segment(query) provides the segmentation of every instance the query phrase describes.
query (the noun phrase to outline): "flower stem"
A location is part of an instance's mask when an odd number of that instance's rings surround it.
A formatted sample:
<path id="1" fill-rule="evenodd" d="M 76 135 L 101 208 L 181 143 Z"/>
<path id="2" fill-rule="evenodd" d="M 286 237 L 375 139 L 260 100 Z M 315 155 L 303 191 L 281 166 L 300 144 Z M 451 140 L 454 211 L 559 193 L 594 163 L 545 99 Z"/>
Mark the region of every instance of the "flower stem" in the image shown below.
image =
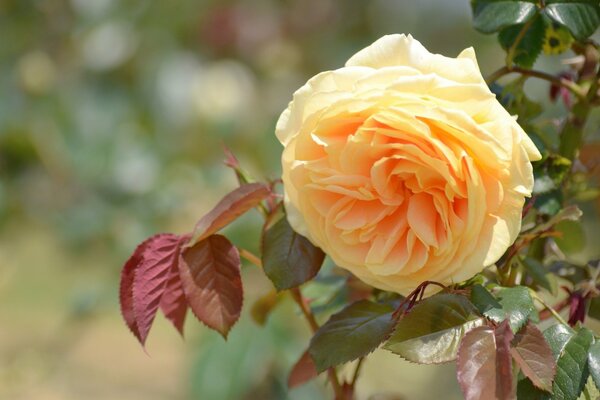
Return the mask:
<path id="1" fill-rule="evenodd" d="M 307 305 L 301 293 L 300 289 L 296 287 L 289 290 L 292 296 L 292 297 L 299 307 L 310 327 L 313 334 L 320 328 L 315 318 L 313 313 Z M 339 381 L 334 367 L 328 369 L 328 378 L 332 385 L 335 395 L 335 400 L 344 400 L 345 396 L 342 388 Z"/>

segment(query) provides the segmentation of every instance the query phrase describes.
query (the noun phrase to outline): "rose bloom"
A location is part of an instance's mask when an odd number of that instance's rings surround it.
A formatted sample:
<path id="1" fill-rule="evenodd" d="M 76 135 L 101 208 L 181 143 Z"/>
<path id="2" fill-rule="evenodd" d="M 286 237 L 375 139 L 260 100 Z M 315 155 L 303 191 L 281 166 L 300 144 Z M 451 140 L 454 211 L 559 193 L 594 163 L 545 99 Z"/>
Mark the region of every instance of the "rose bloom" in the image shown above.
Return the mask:
<path id="1" fill-rule="evenodd" d="M 515 119 L 499 103 L 483 79 L 472 48 L 467 48 L 454 59 L 431 53 L 409 35 L 388 35 L 351 57 L 343 68 L 318 74 L 298 90 L 277 123 L 276 135 L 284 147 L 282 158 L 286 211 L 292 227 L 326 252 L 337 265 L 346 269 L 368 284 L 381 289 L 406 294 L 426 279 L 449 284 L 467 279 L 498 260 L 520 232 L 522 207 L 533 186 L 532 161 L 540 159 L 539 152 Z"/>

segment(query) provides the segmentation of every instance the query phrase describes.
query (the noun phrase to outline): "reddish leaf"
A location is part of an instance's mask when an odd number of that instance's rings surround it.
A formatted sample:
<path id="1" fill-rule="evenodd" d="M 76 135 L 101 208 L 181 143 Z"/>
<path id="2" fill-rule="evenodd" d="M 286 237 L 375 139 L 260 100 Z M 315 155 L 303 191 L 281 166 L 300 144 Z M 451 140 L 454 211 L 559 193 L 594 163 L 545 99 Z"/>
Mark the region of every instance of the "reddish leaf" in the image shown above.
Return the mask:
<path id="1" fill-rule="evenodd" d="M 190 307 L 197 318 L 211 328 L 217 330 L 226 338 L 230 329 L 240 316 L 243 299 L 243 292 L 240 271 L 240 258 L 238 250 L 222 235 L 212 235 L 185 249 L 182 253 L 179 268 L 184 291 Z"/>
<path id="2" fill-rule="evenodd" d="M 543 335 L 535 325 L 529 322 L 525 326 L 515 337 L 512 344 L 511 354 L 525 376 L 537 387 L 548 392 L 552 392 L 552 384 L 556 371 L 556 363 L 551 349 Z"/>
<path id="3" fill-rule="evenodd" d="M 134 278 L 133 287 L 133 307 L 141 343 L 144 344 L 160 304 L 172 269 L 177 267 L 177 262 L 179 257 L 180 243 L 180 236 L 172 234 L 159 234 L 150 238 L 142 255 L 143 257 L 142 261 L 137 267 Z"/>
<path id="4" fill-rule="evenodd" d="M 120 285 L 120 300 L 121 312 L 126 324 L 139 341 L 142 342 L 141 336 L 137 325 L 134 308 L 133 286 L 136 268 L 141 264 L 143 258 L 143 254 L 152 238 L 150 238 L 138 245 L 134 252 L 125 264 L 122 270 Z"/>
<path id="5" fill-rule="evenodd" d="M 505 353 L 509 351 L 506 347 L 506 341 L 505 336 L 512 337 L 506 321 L 498 327 L 497 333 L 493 328 L 486 326 L 473 329 L 466 334 L 462 341 L 458 352 L 457 369 L 457 377 L 466 400 L 480 400 L 495 399 L 502 400 L 515 398 L 514 390 L 512 390 L 512 374 L 508 374 L 511 378 L 507 377 L 506 370 L 510 371 L 510 367 L 506 365 L 507 358 Z M 508 360 L 510 366 L 510 353 Z"/>
<path id="6" fill-rule="evenodd" d="M 510 327 L 508 318 L 499 324 L 494 331 L 496 344 L 496 395 L 498 399 L 516 399 L 516 392 L 513 385 L 512 361 L 510 344 L 514 337 L 514 335 Z"/>
<path id="7" fill-rule="evenodd" d="M 251 183 L 242 185 L 225 196 L 212 210 L 199 220 L 195 227 L 192 237 L 186 247 L 190 247 L 220 230 L 246 212 L 255 207 L 263 200 L 270 195 L 270 190 L 266 185 L 259 183 Z"/>
<path id="8" fill-rule="evenodd" d="M 175 328 L 183 335 L 183 328 L 188 307 L 187 301 L 184 293 L 177 262 L 170 271 L 164 292 L 160 302 L 160 307 L 163 313 L 168 320 L 171 321 Z"/>
<path id="9" fill-rule="evenodd" d="M 225 156 L 224 164 L 229 167 L 235 170 L 240 168 L 241 167 L 239 162 L 229 147 L 223 145 L 223 149 Z"/>
<path id="10" fill-rule="evenodd" d="M 236 175 L 239 185 L 250 183 L 250 179 L 246 172 L 242 169 L 240 164 L 238 160 L 230 149 L 226 146 L 224 146 L 224 150 L 225 156 L 224 164 L 229 167 L 233 169 Z"/>
<path id="11" fill-rule="evenodd" d="M 289 375 L 288 380 L 288 388 L 292 389 L 293 388 L 304 384 L 318 376 L 318 373 L 314 362 L 307 349 L 302 355 L 298 361 L 297 361 Z"/>
<path id="12" fill-rule="evenodd" d="M 568 324 L 573 327 L 579 322 L 583 323 L 585 319 L 586 313 L 586 299 L 579 290 L 574 292 L 570 293 L 569 300 L 570 303 L 569 314 Z"/>

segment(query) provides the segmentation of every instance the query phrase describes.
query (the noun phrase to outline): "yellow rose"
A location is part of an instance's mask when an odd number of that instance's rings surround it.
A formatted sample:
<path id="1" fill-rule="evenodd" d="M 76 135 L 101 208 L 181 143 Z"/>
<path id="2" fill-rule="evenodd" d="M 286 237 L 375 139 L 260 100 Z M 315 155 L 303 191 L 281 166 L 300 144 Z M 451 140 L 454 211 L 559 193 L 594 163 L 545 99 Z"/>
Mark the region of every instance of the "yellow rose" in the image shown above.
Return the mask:
<path id="1" fill-rule="evenodd" d="M 277 123 L 276 135 L 284 147 L 282 158 L 286 209 L 291 227 L 322 249 L 339 265 L 374 287 L 405 294 L 427 279 L 447 284 L 464 280 L 497 261 L 515 239 L 520 229 L 524 198 L 532 193 L 533 179 L 531 161 L 540 159 L 539 152 L 515 119 L 499 104 L 482 77 L 472 48 L 465 49 L 456 59 L 432 54 L 409 35 L 388 35 L 352 56 L 343 68 L 318 74 L 298 90 Z"/>

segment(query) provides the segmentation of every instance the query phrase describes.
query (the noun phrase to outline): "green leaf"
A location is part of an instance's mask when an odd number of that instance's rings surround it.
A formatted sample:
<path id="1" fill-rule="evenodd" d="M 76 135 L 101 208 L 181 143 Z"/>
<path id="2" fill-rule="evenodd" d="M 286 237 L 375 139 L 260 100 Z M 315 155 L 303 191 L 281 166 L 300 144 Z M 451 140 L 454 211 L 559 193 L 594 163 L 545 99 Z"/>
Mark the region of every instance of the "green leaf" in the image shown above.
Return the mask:
<path id="1" fill-rule="evenodd" d="M 507 313 L 502 309 L 502 305 L 497 301 L 487 289 L 480 285 L 476 285 L 472 287 L 471 294 L 471 301 L 477 308 L 481 314 L 496 322 L 500 322 L 507 318 Z"/>
<path id="2" fill-rule="evenodd" d="M 552 392 L 552 384 L 556 371 L 556 365 L 551 348 L 538 328 L 529 321 L 525 326 L 514 338 L 511 351 L 513 357 L 523 373 L 537 387 L 548 392 Z"/>
<path id="3" fill-rule="evenodd" d="M 518 381 L 517 386 L 517 400 L 546 400 L 550 399 L 550 394 L 539 389 L 535 387 L 529 379 L 523 378 Z"/>
<path id="4" fill-rule="evenodd" d="M 536 7 L 534 3 L 526 1 L 515 1 L 479 0 L 472 3 L 474 18 L 473 22 L 475 29 L 483 33 L 491 33 L 496 32 L 508 26 L 527 22 L 536 12 Z"/>
<path id="5" fill-rule="evenodd" d="M 573 254 L 583 250 L 585 246 L 585 233 L 581 224 L 580 221 L 575 221 L 565 220 L 556 224 L 554 228 L 561 235 L 554 238 L 554 239 L 559 248 L 566 254 Z"/>
<path id="6" fill-rule="evenodd" d="M 457 363 L 457 378 L 466 400 L 496 399 L 503 400 L 515 399 L 515 394 L 512 388 L 512 368 L 508 345 L 513 336 L 506 321 L 505 322 L 495 329 L 487 326 L 477 327 L 466 334 L 460 345 Z"/>
<path id="7" fill-rule="evenodd" d="M 557 23 L 567 28 L 577 40 L 583 40 L 593 34 L 600 24 L 600 6 L 598 0 L 547 0 L 544 12 L 548 17 Z"/>
<path id="8" fill-rule="evenodd" d="M 309 352 L 317 367 L 319 373 L 330 367 L 351 361 L 366 355 L 373 351 L 388 337 L 394 327 L 395 321 L 392 317 L 394 309 L 391 305 L 375 303 L 366 300 L 362 300 L 350 305 L 340 312 L 334 315 L 323 325 L 319 329 L 311 340 L 309 348 Z"/>
<path id="9" fill-rule="evenodd" d="M 600 392 L 594 382 L 594 381 L 591 376 L 590 376 L 587 381 L 583 391 L 579 397 L 578 400 L 598 400 L 600 397 Z"/>
<path id="10" fill-rule="evenodd" d="M 595 343 L 591 345 L 588 351 L 588 363 L 589 371 L 594 382 L 597 388 L 600 388 L 600 342 L 596 341 Z"/>
<path id="11" fill-rule="evenodd" d="M 515 50 L 513 60 L 515 64 L 525 68 L 531 68 L 542 50 L 545 34 L 545 24 L 544 19 L 540 17 L 536 17 L 527 30 L 518 44 Z M 501 30 L 498 37 L 501 47 L 508 51 L 516 41 L 522 30 L 526 27 L 524 23 L 507 27 Z"/>
<path id="12" fill-rule="evenodd" d="M 551 349 L 555 360 L 559 359 L 563 353 L 563 351 L 571 339 L 575 336 L 575 332 L 570 328 L 562 324 L 558 324 L 552 326 L 544 331 L 543 335 Z M 557 398 L 560 399 L 568 399 L 565 397 L 555 397 L 559 394 L 554 389 L 556 382 L 553 383 L 553 395 L 538 389 L 527 379 L 523 379 L 518 382 L 517 389 L 517 396 L 519 400 L 545 400 Z M 575 400 L 578 397 L 576 396 L 569 399 Z"/>
<path id="13" fill-rule="evenodd" d="M 325 256 L 322 250 L 316 247 L 305 238 L 294 231 L 289 224 L 285 216 L 281 215 L 277 221 L 269 225 L 269 220 L 262 238 L 262 261 L 264 272 L 279 291 L 298 286 L 314 277 L 319 272 Z"/>
<path id="14" fill-rule="evenodd" d="M 555 360 L 559 360 L 558 359 L 562 351 L 568 342 L 573 336 L 575 333 L 572 329 L 564 325 L 560 324 L 557 324 L 550 327 L 543 332 L 544 337 L 548 343 L 553 353 Z"/>
<path id="15" fill-rule="evenodd" d="M 589 371 L 587 365 L 588 351 L 594 339 L 592 332 L 585 328 L 581 328 L 577 333 L 569 337 L 563 345 L 558 358 L 556 375 L 553 386 L 553 394 L 552 399 L 577 399 L 583 390 L 589 375 Z"/>
<path id="16" fill-rule="evenodd" d="M 439 294 L 426 299 L 417 304 L 409 313 L 400 320 L 392 336 L 385 345 L 384 348 L 405 358 L 410 361 L 423 364 L 441 363 L 451 361 L 455 359 L 461 339 L 470 329 L 483 325 L 484 320 L 478 316 L 475 307 L 463 296 L 452 294 Z"/>
<path id="17" fill-rule="evenodd" d="M 530 277 L 533 279 L 534 283 L 545 289 L 550 293 L 555 294 L 557 288 L 555 284 L 551 281 L 552 277 L 551 275 L 541 262 L 531 257 L 526 257 L 522 262 L 522 263 Z"/>
<path id="18" fill-rule="evenodd" d="M 497 292 L 496 296 L 503 309 L 507 314 L 513 332 L 518 332 L 521 328 L 534 313 L 535 311 L 535 307 L 528 288 L 523 286 L 517 286 L 509 288 L 502 288 Z"/>

